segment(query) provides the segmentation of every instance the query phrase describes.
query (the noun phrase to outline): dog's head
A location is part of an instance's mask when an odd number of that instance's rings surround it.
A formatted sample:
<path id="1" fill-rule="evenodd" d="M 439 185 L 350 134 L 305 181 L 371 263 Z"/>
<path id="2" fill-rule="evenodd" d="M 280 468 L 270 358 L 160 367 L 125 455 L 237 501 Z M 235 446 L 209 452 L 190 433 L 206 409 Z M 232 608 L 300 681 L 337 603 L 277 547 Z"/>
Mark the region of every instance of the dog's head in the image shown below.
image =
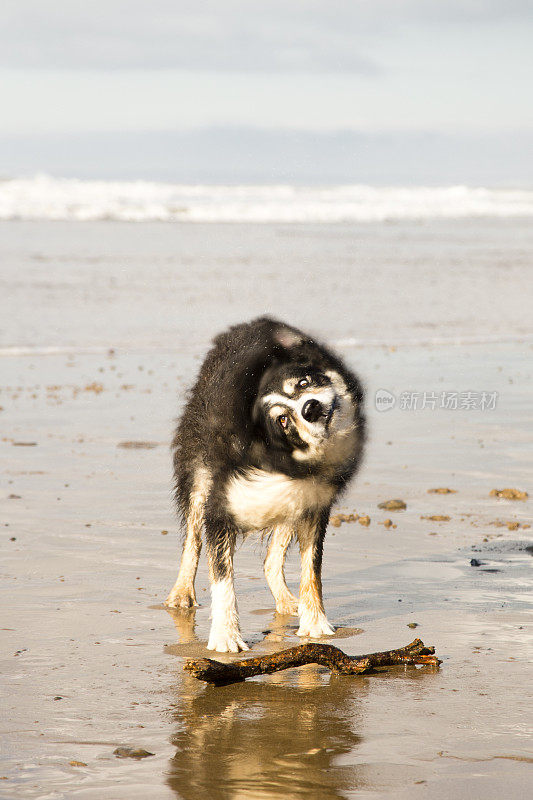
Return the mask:
<path id="1" fill-rule="evenodd" d="M 263 376 L 254 407 L 254 417 L 256 424 L 262 428 L 263 436 L 269 447 L 289 452 L 296 462 L 329 463 L 333 466 L 342 464 L 345 459 L 353 454 L 355 430 L 355 413 L 354 402 L 341 375 L 333 370 L 322 370 L 310 364 L 300 366 L 281 364 L 269 368 Z"/>

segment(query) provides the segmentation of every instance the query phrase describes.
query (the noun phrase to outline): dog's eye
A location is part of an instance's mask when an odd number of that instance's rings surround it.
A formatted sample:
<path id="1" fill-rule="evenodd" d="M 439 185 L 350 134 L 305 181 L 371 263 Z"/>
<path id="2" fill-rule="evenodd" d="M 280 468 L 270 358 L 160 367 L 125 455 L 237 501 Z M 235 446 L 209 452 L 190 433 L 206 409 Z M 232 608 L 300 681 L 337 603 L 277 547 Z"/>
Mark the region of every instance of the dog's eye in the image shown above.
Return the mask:
<path id="1" fill-rule="evenodd" d="M 298 381 L 297 386 L 299 389 L 303 389 L 308 387 L 309 385 L 309 381 L 307 378 L 303 378 Z"/>
<path id="2" fill-rule="evenodd" d="M 283 414 L 279 416 L 277 420 L 280 425 L 282 428 L 286 428 L 289 420 L 288 415 L 284 414 Z"/>

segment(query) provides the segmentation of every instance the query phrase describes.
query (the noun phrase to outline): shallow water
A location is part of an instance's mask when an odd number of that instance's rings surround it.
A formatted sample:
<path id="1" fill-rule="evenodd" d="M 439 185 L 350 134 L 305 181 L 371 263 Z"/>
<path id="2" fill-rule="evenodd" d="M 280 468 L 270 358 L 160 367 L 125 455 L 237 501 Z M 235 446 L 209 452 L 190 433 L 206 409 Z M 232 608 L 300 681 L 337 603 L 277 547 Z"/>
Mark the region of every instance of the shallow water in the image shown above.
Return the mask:
<path id="1" fill-rule="evenodd" d="M 264 252 L 275 230 L 220 227 L 203 243 L 208 226 L 190 231 L 165 231 L 151 248 L 157 227 L 90 225 L 8 227 L 9 272 L 4 276 L 20 314 L 2 317 L 10 323 L 1 360 L 2 550 L 2 798 L 528 798 L 531 786 L 532 346 L 520 331 L 528 320 L 502 303 L 502 316 L 489 331 L 483 328 L 483 315 L 499 305 L 496 289 L 519 295 L 520 282 L 494 286 L 499 252 L 509 252 L 510 267 L 522 280 L 522 302 L 528 277 L 519 256 L 518 238 L 507 240 L 504 228 L 478 240 L 480 229 L 446 230 L 448 259 L 465 238 L 484 254 L 461 285 L 477 286 L 479 317 L 453 318 L 451 285 L 437 265 L 456 267 L 427 243 L 444 240 L 444 228 L 403 229 L 392 233 L 385 226 L 379 245 L 369 241 L 362 262 L 390 247 L 390 283 L 383 283 L 382 298 L 344 296 L 344 285 L 329 289 L 328 307 L 339 305 L 338 314 L 325 314 L 321 296 L 311 288 L 302 295 L 299 269 Z M 225 261 L 226 298 L 215 314 L 217 292 L 221 294 L 223 278 L 197 286 L 196 300 L 189 293 L 193 278 L 174 262 L 171 273 L 182 280 L 154 313 L 157 297 L 164 297 L 163 252 L 169 257 L 172 236 L 187 237 L 188 259 L 197 251 L 201 276 L 213 275 L 213 255 L 223 239 L 233 253 L 244 247 L 255 275 L 273 270 L 265 284 L 266 306 L 283 316 L 300 289 L 299 323 L 314 326 L 328 340 L 343 340 L 342 352 L 366 382 L 371 431 L 365 464 L 337 510 L 371 515 L 368 529 L 356 523 L 329 528 L 324 559 L 324 598 L 330 620 L 341 629 L 333 642 L 351 654 L 404 645 L 416 636 L 433 645 L 444 664 L 438 669 L 399 667 L 372 676 L 339 678 L 314 665 L 224 688 L 206 687 L 183 672 L 184 657 L 203 655 L 209 627 L 208 582 L 203 560 L 196 585 L 202 606 L 196 612 L 171 613 L 160 606 L 176 575 L 178 543 L 171 506 L 168 440 L 181 399 L 210 335 L 228 320 L 258 312 L 251 276 Z M 237 592 L 245 638 L 256 654 L 295 644 L 296 619 L 275 615 L 261 569 L 263 548 L 256 538 L 243 543 L 237 554 Z M 481 410 L 401 409 L 401 393 L 497 392 L 496 408 Z M 362 333 L 372 340 L 411 339 L 428 313 L 423 298 L 434 299 L 438 320 L 430 335 L 517 339 L 507 343 L 402 345 L 391 347 L 348 344 Z M 283 233 L 294 237 L 287 258 L 302 244 L 315 265 L 344 250 L 353 272 L 347 228 Z M 405 291 L 392 260 L 400 232 L 405 240 L 401 253 L 432 252 L 431 266 L 413 283 L 413 267 L 404 266 L 411 287 L 420 286 L 419 303 Z M 504 485 L 529 490 L 527 502 L 499 500 L 488 493 Z M 29 293 L 30 252 L 39 250 L 47 267 Z M 115 747 L 141 747 L 154 754 L 144 760 L 116 759 Z M 385 388 L 398 400 L 392 411 L 380 412 L 373 405 L 376 391 Z M 403 497 L 408 509 L 392 513 L 377 509 L 378 502 Z M 105 281 L 112 262 L 121 278 L 115 297 Z M 298 562 L 290 553 L 287 578 L 297 588 Z M 152 449 L 117 448 L 122 441 L 154 442 Z M 427 489 L 445 485 L 458 491 L 448 495 L 428 494 Z M 131 267 L 127 255 L 138 241 L 138 257 Z M 141 282 L 155 271 L 142 302 Z M 450 515 L 449 522 L 425 520 L 432 515 Z M 398 526 L 387 530 L 381 523 L 388 517 Z M 448 308 L 449 329 L 438 319 Z M 274 303 L 279 286 L 288 296 Z M 362 313 L 346 315 L 349 302 Z M 386 314 L 371 316 L 383 301 Z M 515 530 L 494 523 L 519 522 Z"/>

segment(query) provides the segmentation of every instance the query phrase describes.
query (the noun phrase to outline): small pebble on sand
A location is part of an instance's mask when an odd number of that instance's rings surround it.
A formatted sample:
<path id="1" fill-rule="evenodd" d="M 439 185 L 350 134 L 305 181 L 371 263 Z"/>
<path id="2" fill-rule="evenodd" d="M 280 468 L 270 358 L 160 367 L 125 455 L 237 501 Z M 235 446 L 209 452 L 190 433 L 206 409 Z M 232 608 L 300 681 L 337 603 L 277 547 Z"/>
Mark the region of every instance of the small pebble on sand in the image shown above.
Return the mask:
<path id="1" fill-rule="evenodd" d="M 499 498 L 513 500 L 526 500 L 529 496 L 527 492 L 513 488 L 505 488 L 503 489 L 494 489 L 490 491 L 490 496 L 495 496 Z"/>
<path id="2" fill-rule="evenodd" d="M 140 748 L 122 747 L 118 747 L 112 753 L 118 758 L 125 758 L 142 759 L 150 756 L 154 756 L 155 754 Z"/>
<path id="3" fill-rule="evenodd" d="M 401 499 L 395 498 L 397 499 L 392 499 L 378 504 L 378 508 L 385 510 L 392 510 L 390 511 L 399 510 L 403 510 L 407 508 L 406 503 Z"/>
<path id="4" fill-rule="evenodd" d="M 331 516 L 329 522 L 334 527 L 340 527 L 343 522 L 355 522 L 359 519 L 359 515 L 354 512 L 349 514 L 340 513 Z"/>

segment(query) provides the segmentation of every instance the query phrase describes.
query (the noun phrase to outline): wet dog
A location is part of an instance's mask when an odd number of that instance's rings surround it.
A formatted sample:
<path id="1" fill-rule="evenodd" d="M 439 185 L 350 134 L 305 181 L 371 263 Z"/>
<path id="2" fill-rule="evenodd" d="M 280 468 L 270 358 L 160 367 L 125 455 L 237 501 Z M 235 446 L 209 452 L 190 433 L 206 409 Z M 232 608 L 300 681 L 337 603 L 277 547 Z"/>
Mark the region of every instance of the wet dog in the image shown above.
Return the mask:
<path id="1" fill-rule="evenodd" d="M 186 608 L 197 605 L 194 584 L 204 531 L 211 585 L 212 621 L 207 648 L 221 652 L 249 650 L 241 635 L 234 587 L 233 554 L 237 535 L 257 531 L 270 536 L 264 571 L 279 613 L 300 615 L 298 635 L 313 638 L 335 633 L 324 612 L 321 581 L 323 543 L 332 504 L 359 466 L 364 440 L 363 389 L 358 379 L 334 353 L 299 330 L 267 317 L 235 326 L 218 336 L 206 357 L 177 428 L 173 443 L 176 503 L 187 530 L 178 578 L 166 601 L 167 607 Z M 293 538 L 298 540 L 301 556 L 301 580 L 298 600 L 287 588 L 283 570 L 285 554 Z"/>

